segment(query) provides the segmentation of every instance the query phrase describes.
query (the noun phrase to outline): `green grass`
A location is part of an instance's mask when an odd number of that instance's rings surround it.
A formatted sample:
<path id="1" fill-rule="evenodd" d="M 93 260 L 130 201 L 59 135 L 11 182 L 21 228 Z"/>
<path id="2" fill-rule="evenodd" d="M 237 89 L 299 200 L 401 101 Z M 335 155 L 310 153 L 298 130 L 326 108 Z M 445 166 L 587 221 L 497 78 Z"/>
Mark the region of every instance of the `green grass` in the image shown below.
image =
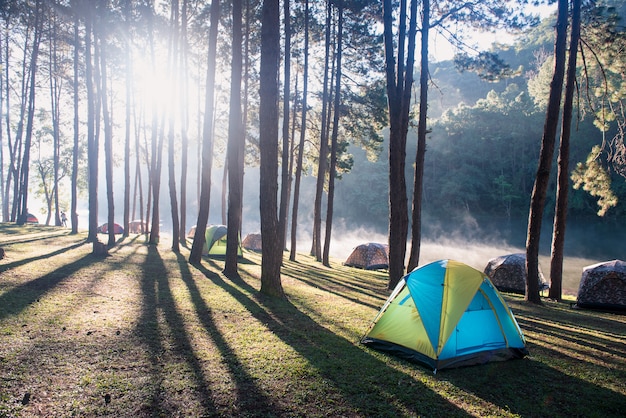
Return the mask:
<path id="1" fill-rule="evenodd" d="M 302 254 L 295 263 L 285 259 L 282 280 L 288 299 L 281 301 L 259 295 L 260 255 L 246 252 L 241 262 L 241 280 L 232 281 L 222 276 L 223 261 L 205 259 L 200 267 L 187 264 L 188 248 L 179 255 L 171 253 L 166 238 L 159 247 L 147 246 L 142 235 L 121 241 L 106 258 L 94 258 L 83 234 L 69 235 L 66 229 L 0 224 L 0 244 L 7 252 L 0 264 L 0 417 L 31 417 L 106 416 L 125 417 L 220 416 L 358 417 L 439 416 L 603 417 L 622 416 L 626 410 L 626 316 L 570 309 L 569 303 L 546 302 L 541 306 L 527 305 L 519 296 L 505 295 L 526 336 L 530 353 L 526 359 L 437 372 L 364 347 L 358 341 L 387 296 L 385 273 L 349 269 L 336 262 L 329 269 Z"/>

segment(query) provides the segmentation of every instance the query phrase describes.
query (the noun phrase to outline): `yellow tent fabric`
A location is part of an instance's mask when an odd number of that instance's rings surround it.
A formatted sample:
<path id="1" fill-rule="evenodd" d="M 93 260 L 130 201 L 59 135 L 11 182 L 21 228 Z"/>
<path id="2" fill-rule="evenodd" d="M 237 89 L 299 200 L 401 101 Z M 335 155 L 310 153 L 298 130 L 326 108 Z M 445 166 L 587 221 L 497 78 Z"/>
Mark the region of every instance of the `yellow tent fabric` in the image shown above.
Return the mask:
<path id="1" fill-rule="evenodd" d="M 416 308 L 411 302 L 400 304 L 400 301 L 406 300 L 410 297 L 408 289 L 405 285 L 398 296 L 387 308 L 385 312 L 374 325 L 369 334 L 370 337 L 394 342 L 394 343 L 423 353 L 430 358 L 435 359 L 436 355 L 430 342 Z"/>
<path id="2" fill-rule="evenodd" d="M 436 369 L 484 363 L 490 361 L 524 357 L 527 353 L 524 336 L 513 314 L 487 276 L 475 269 L 455 260 L 441 260 L 416 269 L 401 280 L 375 318 L 361 342 L 374 348 L 392 353 L 408 359 L 420 362 Z"/>

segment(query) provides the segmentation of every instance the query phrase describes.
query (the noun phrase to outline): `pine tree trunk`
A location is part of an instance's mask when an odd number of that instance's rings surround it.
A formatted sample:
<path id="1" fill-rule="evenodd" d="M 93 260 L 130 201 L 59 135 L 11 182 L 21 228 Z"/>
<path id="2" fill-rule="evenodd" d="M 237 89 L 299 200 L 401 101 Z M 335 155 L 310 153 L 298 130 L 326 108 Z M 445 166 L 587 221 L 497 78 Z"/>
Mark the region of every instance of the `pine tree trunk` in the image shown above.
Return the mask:
<path id="1" fill-rule="evenodd" d="M 223 272 L 228 278 L 238 278 L 238 257 L 240 230 L 242 214 L 243 188 L 243 157 L 245 140 L 242 122 L 241 91 L 243 58 L 242 53 L 242 0 L 233 0 L 232 4 L 233 8 L 231 82 L 229 122 L 228 155 L 229 188 L 228 197 L 227 242 L 225 265 Z"/>
<path id="2" fill-rule="evenodd" d="M 102 103 L 102 110 L 104 129 L 105 172 L 107 203 L 108 211 L 107 215 L 108 223 L 108 241 L 107 245 L 110 247 L 114 246 L 116 241 L 115 234 L 115 218 L 113 180 L 112 124 L 110 118 L 108 103 L 107 62 L 107 35 L 103 24 L 99 24 L 100 52 L 99 58 L 100 66 L 100 78 L 101 86 L 99 93 Z"/>
<path id="3" fill-rule="evenodd" d="M 525 300 L 534 303 L 540 303 L 539 286 L 539 265 L 538 260 L 541 226 L 551 168 L 555 145 L 555 138 L 558 125 L 565 66 L 568 2 L 567 0 L 559 0 L 554 53 L 554 72 L 550 87 L 550 91 L 537 172 L 531 198 L 528 226 L 528 232 L 526 246 L 526 260 L 527 276 Z"/>
<path id="4" fill-rule="evenodd" d="M 175 113 L 173 109 L 169 109 L 168 134 L 168 185 L 172 223 L 172 237 L 171 250 L 175 253 L 180 253 L 179 230 L 180 226 L 179 219 L 179 211 L 177 197 L 176 179 L 175 158 L 176 149 L 175 148 Z M 170 58 L 169 65 L 172 70 L 171 73 L 177 74 L 178 50 L 178 39 L 179 29 L 178 25 L 179 7 L 178 0 L 172 0 L 171 5 L 173 11 L 170 25 L 172 33 L 172 38 L 170 44 Z M 174 82 L 172 87 L 174 91 L 179 88 L 179 84 L 180 76 L 174 78 Z M 182 107 L 187 104 L 181 104 Z"/>
<path id="5" fill-rule="evenodd" d="M 562 125 L 558 160 L 557 193 L 552 241 L 549 298 L 558 301 L 562 300 L 562 275 L 568 200 L 569 180 L 569 162 L 570 140 L 573 111 L 573 100 L 575 89 L 577 52 L 580 35 L 580 14 L 581 0 L 572 0 L 572 25 L 570 39 L 569 53 L 563 110 Z"/>
<path id="6" fill-rule="evenodd" d="M 214 102 L 216 50 L 220 9 L 220 0 L 212 0 L 210 12 L 211 18 L 211 24 L 209 32 L 209 38 L 207 68 L 206 78 L 205 109 L 203 127 L 201 180 L 199 206 L 199 210 L 192 247 L 189 258 L 190 263 L 196 264 L 200 263 L 205 240 L 205 236 L 209 213 L 210 203 L 212 161 L 213 145 L 213 124 Z"/>
<path id="7" fill-rule="evenodd" d="M 0 125 L 7 127 L 6 136 L 6 141 L 9 153 L 9 160 L 7 170 L 7 176 L 4 180 L 4 144 L 0 150 L 0 188 L 2 188 L 1 194 L 2 198 L 1 202 L 2 210 L 2 222 L 9 222 L 10 218 L 9 203 L 9 194 L 15 158 L 14 149 L 11 143 L 11 133 L 10 112 L 6 112 L 5 118 L 0 121 Z M 8 92 L 10 88 L 9 75 L 9 66 L 5 65 L 0 70 L 0 91 L 2 94 L 0 97 L 0 115 L 5 114 L 3 106 L 6 102 L 7 109 L 10 108 L 10 96 Z M 0 42 L 0 60 L 7 63 L 9 54 L 9 39 L 8 32 L 3 29 L 5 34 L 4 43 Z M 0 134 L 3 132 L 0 126 Z M 7 26 L 10 23 L 6 22 Z M 4 141 L 4 136 L 1 137 Z"/>
<path id="8" fill-rule="evenodd" d="M 300 133 L 297 158 L 296 161 L 294 187 L 291 234 L 290 257 L 291 262 L 296 260 L 297 242 L 297 229 L 298 211 L 303 160 L 303 155 L 306 132 L 307 104 L 308 82 L 309 34 L 309 1 L 305 0 L 304 35 L 304 43 L 303 54 L 304 58 L 303 79 L 303 86 L 301 112 Z"/>
<path id="9" fill-rule="evenodd" d="M 79 16 L 77 12 L 74 17 L 74 40 L 73 81 L 72 85 L 73 91 L 73 108 L 74 112 L 73 131 L 73 143 L 72 162 L 71 185 L 71 205 L 70 212 L 71 234 L 78 234 L 78 195 L 79 147 L 80 143 L 79 128 L 80 124 L 79 115 L 79 73 L 78 68 L 79 62 L 79 47 L 80 43 L 79 28 Z"/>
<path id="10" fill-rule="evenodd" d="M 281 180 L 279 210 L 279 232 L 281 239 L 281 248 L 285 248 L 285 236 L 288 218 L 288 194 L 289 190 L 288 186 L 290 179 L 289 165 L 290 137 L 289 133 L 290 119 L 290 108 L 291 94 L 290 90 L 291 78 L 290 74 L 291 38 L 290 10 L 289 1 L 283 1 L 284 46 L 284 72 L 283 95 L 283 110 L 282 131 Z"/>
<path id="11" fill-rule="evenodd" d="M 228 159 L 229 159 L 227 150 L 225 158 L 222 175 L 221 191 L 221 214 L 222 224 L 226 225 L 228 221 L 227 219 L 228 195 Z"/>
<path id="12" fill-rule="evenodd" d="M 311 255 L 315 256 L 318 261 L 322 261 L 321 246 L 321 220 L 322 216 L 321 212 L 323 193 L 327 168 L 328 147 L 327 124 L 328 104 L 330 100 L 328 90 L 328 77 L 329 71 L 331 35 L 330 36 L 331 20 L 331 2 L 327 1 L 327 12 L 325 36 L 325 56 L 321 119 L 320 148 L 318 163 L 315 198 L 314 203 L 314 214 L 313 239 L 311 251 Z"/>
<path id="13" fill-rule="evenodd" d="M 131 0 L 125 0 L 124 5 L 124 14 L 125 24 L 124 28 L 125 40 L 124 44 L 126 61 L 125 66 L 126 73 L 125 76 L 125 96 L 126 100 L 125 117 L 124 161 L 124 188 L 123 211 L 123 225 L 124 231 L 123 236 L 128 238 L 130 231 L 130 194 L 131 190 L 130 181 L 131 176 L 130 169 L 131 120 L 132 94 L 132 74 L 131 33 Z"/>
<path id="14" fill-rule="evenodd" d="M 36 71 L 41 39 L 42 12 L 42 3 L 38 0 L 36 6 L 34 28 L 35 28 L 31 59 L 28 72 L 30 80 L 28 96 L 27 117 L 26 129 L 24 139 L 24 150 L 19 181 L 19 191 L 20 203 L 18 212 L 20 215 L 16 223 L 22 226 L 25 222 L 28 215 L 28 190 L 29 178 L 30 156 L 30 150 L 32 142 L 32 138 L 35 110 L 36 87 L 35 83 L 36 79 Z"/>
<path id="15" fill-rule="evenodd" d="M 390 207 L 389 230 L 389 281 L 388 288 L 393 289 L 404 274 L 404 267 L 408 229 L 408 206 L 405 173 L 406 147 L 411 90 L 413 81 L 412 75 L 414 62 L 414 55 L 417 19 L 417 0 L 411 0 L 411 10 L 408 39 L 408 45 L 405 66 L 406 8 L 400 10 L 398 34 L 398 44 L 397 64 L 394 49 L 394 38 L 392 1 L 384 0 L 383 5 L 385 64 L 389 113 L 389 199 Z"/>
<path id="16" fill-rule="evenodd" d="M 337 159 L 338 137 L 338 130 L 340 118 L 341 96 L 342 58 L 343 24 L 343 0 L 339 0 L 337 5 L 338 9 L 337 49 L 336 62 L 336 69 L 333 120 L 333 126 L 331 138 L 331 151 L 329 173 L 328 197 L 327 202 L 325 239 L 322 258 L 322 261 L 325 266 L 330 266 L 330 261 L 329 257 L 330 249 L 334 203 L 335 182 Z"/>
<path id="17" fill-rule="evenodd" d="M 50 113 L 52 121 L 53 133 L 53 182 L 51 190 L 52 195 L 51 198 L 54 203 L 54 226 L 62 226 L 60 215 L 59 202 L 59 195 L 58 191 L 59 185 L 60 155 L 60 94 L 61 90 L 59 84 L 58 77 L 59 71 L 58 67 L 57 38 L 58 38 L 56 17 L 54 15 L 54 11 L 50 11 L 50 17 L 51 33 L 49 41 L 49 56 L 48 65 L 50 77 L 49 76 L 51 102 L 50 103 Z M 52 215 L 49 209 L 48 218 Z"/>
<path id="18" fill-rule="evenodd" d="M 429 75 L 428 62 L 428 47 L 430 24 L 430 0 L 422 0 L 422 7 L 421 48 L 420 87 L 419 119 L 418 120 L 418 138 L 415 165 L 413 197 L 412 224 L 412 241 L 407 271 L 411 271 L 418 266 L 421 246 L 421 217 L 423 186 L 424 162 L 426 149 L 428 88 Z"/>
<path id="19" fill-rule="evenodd" d="M 4 174 L 5 170 L 4 159 L 4 139 L 3 122 L 0 118 L 0 205 L 2 208 L 2 214 L 0 218 L 3 222 L 8 222 L 8 211 L 5 194 L 5 181 Z M 4 74 L 1 67 L 0 69 L 0 115 L 4 114 L 5 87 L 4 89 Z M 0 30 L 0 61 L 3 61 L 2 51 L 3 51 L 3 35 Z M 8 42 L 8 37 L 6 41 Z M 4 67 L 9 67 L 5 65 Z"/>
<path id="20" fill-rule="evenodd" d="M 92 49 L 92 11 L 90 5 L 86 3 L 85 20 L 85 66 L 86 64 L 85 80 L 87 95 L 87 131 L 88 153 L 88 168 L 89 174 L 88 178 L 89 186 L 89 208 L 88 237 L 86 241 L 96 243 L 98 240 L 97 236 L 98 218 L 98 158 L 99 150 L 95 127 L 96 113 L 95 104 L 96 100 L 95 96 L 94 87 Z"/>
<path id="21" fill-rule="evenodd" d="M 278 0 L 264 0 L 262 10 L 260 81 L 260 88 L 259 92 L 260 102 L 259 116 L 260 122 L 260 136 L 259 140 L 261 152 L 260 173 L 260 213 L 262 242 L 261 293 L 275 297 L 284 298 L 285 296 L 281 281 L 281 267 L 283 251 L 279 234 L 277 199 L 278 159 L 278 81 L 280 50 L 279 18 L 280 12 Z"/>
<path id="22" fill-rule="evenodd" d="M 188 87 L 189 70 L 188 59 L 188 39 L 187 35 L 188 17 L 188 0 L 183 0 L 181 15 L 181 49 L 180 64 L 181 82 L 180 91 L 181 97 L 180 101 L 181 133 L 181 168 L 180 191 L 180 215 L 178 241 L 186 247 L 187 242 L 186 238 L 187 182 L 188 148 L 189 148 L 188 128 L 189 120 L 187 108 L 188 104 Z"/>
<path id="23" fill-rule="evenodd" d="M 144 206 L 143 189 L 141 172 L 142 162 L 140 155 L 140 130 L 136 128 L 135 137 L 135 149 L 137 150 L 136 154 L 135 177 L 135 186 L 133 204 L 133 219 L 135 219 L 135 205 L 137 197 L 137 194 L 139 194 L 139 216 L 140 226 L 138 230 L 141 234 L 147 233 L 147 223 L 144 219 L 144 212 L 143 210 Z"/>

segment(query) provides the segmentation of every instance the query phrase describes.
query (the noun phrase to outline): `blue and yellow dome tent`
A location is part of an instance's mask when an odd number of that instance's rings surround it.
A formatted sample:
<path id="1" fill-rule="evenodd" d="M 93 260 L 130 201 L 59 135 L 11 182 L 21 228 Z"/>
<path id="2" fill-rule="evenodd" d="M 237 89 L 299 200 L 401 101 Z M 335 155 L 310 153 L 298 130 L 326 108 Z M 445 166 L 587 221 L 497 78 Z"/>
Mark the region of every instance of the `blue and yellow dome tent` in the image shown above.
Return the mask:
<path id="1" fill-rule="evenodd" d="M 523 357 L 528 354 L 523 334 L 513 314 L 504 300 L 487 276 L 475 269 L 460 262 L 451 260 L 441 260 L 417 268 L 402 278 L 375 318 L 361 342 L 373 348 L 424 364 L 436 370 Z"/>

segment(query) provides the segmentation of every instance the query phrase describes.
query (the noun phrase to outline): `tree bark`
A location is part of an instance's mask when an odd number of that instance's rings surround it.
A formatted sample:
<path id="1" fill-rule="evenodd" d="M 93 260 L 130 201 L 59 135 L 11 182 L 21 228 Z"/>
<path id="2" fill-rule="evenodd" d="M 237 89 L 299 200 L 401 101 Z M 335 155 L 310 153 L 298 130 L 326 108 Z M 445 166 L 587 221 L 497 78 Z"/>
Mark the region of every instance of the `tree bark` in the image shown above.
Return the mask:
<path id="1" fill-rule="evenodd" d="M 95 124 L 96 117 L 94 83 L 93 75 L 92 44 L 92 12 L 90 4 L 87 2 L 85 13 L 85 80 L 87 95 L 87 128 L 89 187 L 89 218 L 88 237 L 86 241 L 96 243 L 98 240 L 97 236 L 98 218 L 98 156 L 99 152 L 98 147 L 98 140 L 96 135 Z"/>
<path id="2" fill-rule="evenodd" d="M 405 64 L 406 12 L 407 6 L 407 0 L 401 0 L 397 43 L 398 47 L 397 62 L 394 50 L 393 12 L 391 0 L 383 0 L 383 11 L 385 62 L 389 115 L 389 201 L 390 207 L 389 230 L 389 281 L 388 288 L 393 289 L 404 274 L 406 247 L 408 231 L 408 208 L 405 173 L 406 157 L 406 147 L 411 89 L 413 81 L 412 75 L 414 63 L 414 55 L 417 20 L 417 0 L 411 0 L 411 11 L 409 27 L 408 45 Z"/>
<path id="3" fill-rule="evenodd" d="M 133 219 L 135 219 L 135 206 L 138 192 L 139 196 L 139 218 L 140 224 L 139 233 L 144 234 L 147 232 L 147 222 L 144 222 L 144 214 L 143 210 L 144 206 L 143 189 L 141 171 L 142 163 L 140 149 L 140 136 L 141 132 L 138 128 L 138 124 L 135 116 L 135 147 L 136 151 L 135 166 L 135 189 L 133 195 Z"/>
<path id="4" fill-rule="evenodd" d="M 21 203 L 18 209 L 19 216 L 16 224 L 23 225 L 28 215 L 28 188 L 29 180 L 30 152 L 34 119 L 36 94 L 35 85 L 38 58 L 41 39 L 42 12 L 42 2 L 39 0 L 35 4 L 35 17 L 34 28 L 35 28 L 29 72 L 30 82 L 29 87 L 27 113 L 27 122 L 24 140 L 24 150 L 19 181 L 19 195 Z"/>
<path id="5" fill-rule="evenodd" d="M 178 238 L 180 243 L 186 246 L 186 222 L 187 200 L 187 176 L 188 154 L 189 141 L 188 134 L 189 117 L 187 109 L 189 96 L 188 91 L 189 86 L 188 81 L 189 74 L 188 55 L 188 39 L 187 35 L 188 17 L 188 0 L 183 0 L 181 14 L 181 35 L 180 64 L 181 82 L 180 91 L 181 97 L 180 101 L 181 131 L 181 165 L 180 196 L 180 219 L 179 234 Z"/>
<path id="6" fill-rule="evenodd" d="M 558 159 L 557 188 L 556 202 L 552 241 L 551 257 L 549 298 L 558 301 L 562 300 L 562 275 L 568 201 L 569 179 L 569 161 L 571 128 L 573 116 L 573 100 L 575 88 L 578 45 L 580 38 L 580 16 L 581 0 L 572 0 L 572 18 L 568 60 L 563 109 L 562 125 Z"/>
<path id="7" fill-rule="evenodd" d="M 21 159 L 23 147 L 24 121 L 26 117 L 27 110 L 29 83 L 30 78 L 27 69 L 28 51 L 30 48 L 29 43 L 30 37 L 28 32 L 25 37 L 23 52 L 22 70 L 20 86 L 19 105 L 19 116 L 16 124 L 14 140 L 11 140 L 12 125 L 11 118 L 11 112 L 6 112 L 6 120 L 9 156 L 10 160 L 8 170 L 8 175 L 5 190 L 6 205 L 8 211 L 11 186 L 12 182 L 13 196 L 10 213 L 8 217 L 11 222 L 16 221 L 19 214 L 18 210 L 20 201 L 19 196 L 20 187 L 19 178 L 21 170 Z M 4 65 L 7 83 L 6 88 L 7 92 L 11 90 L 9 75 L 9 65 Z M 7 38 L 5 45 L 5 58 L 8 62 L 10 54 L 10 43 Z M 10 94 L 7 94 L 7 109 L 11 109 L 10 98 Z M 8 38 L 9 29 L 9 25 L 7 21 L 6 33 Z"/>
<path id="8" fill-rule="evenodd" d="M 278 78 L 280 51 L 279 16 L 280 12 L 278 0 L 264 0 L 262 10 L 260 81 L 260 107 L 259 111 L 260 127 L 260 136 L 259 140 L 261 153 L 260 172 L 260 211 L 262 242 L 261 293 L 275 297 L 284 298 L 285 296 L 281 281 L 281 267 L 283 251 L 279 231 L 277 207 L 278 189 L 277 181 L 278 173 Z"/>
<path id="9" fill-rule="evenodd" d="M 179 219 L 179 211 L 177 197 L 175 159 L 175 124 L 174 109 L 169 109 L 168 134 L 168 184 L 172 222 L 172 240 L 171 249 L 175 254 L 180 252 L 179 230 L 180 226 Z M 172 36 L 170 44 L 170 57 L 169 64 L 173 74 L 177 74 L 176 68 L 178 57 L 178 27 L 179 5 L 178 0 L 173 0 L 171 3 L 172 12 L 171 25 Z M 174 81 L 173 90 L 176 90 L 179 86 L 180 77 L 174 77 Z M 186 105 L 186 103 L 180 106 Z"/>
<path id="10" fill-rule="evenodd" d="M 144 133 L 144 144 L 145 162 L 147 170 L 148 175 L 147 182 L 147 194 L 146 199 L 145 218 L 145 222 L 146 228 L 145 233 L 147 237 L 150 231 L 151 221 L 150 223 L 151 218 L 152 194 L 152 165 L 151 161 L 152 159 L 149 152 L 150 148 L 147 139 L 147 137 Z"/>
<path id="11" fill-rule="evenodd" d="M 330 266 L 330 256 L 329 258 L 332 229 L 332 224 L 334 205 L 335 179 L 336 175 L 338 139 L 338 132 L 341 108 L 342 49 L 343 35 L 343 0 L 338 0 L 338 18 L 337 41 L 336 67 L 333 120 L 333 126 L 331 138 L 331 149 L 329 173 L 329 179 L 326 216 L 325 235 L 325 239 L 322 257 L 322 261 L 325 266 Z"/>
<path id="12" fill-rule="evenodd" d="M 108 104 L 107 61 L 107 35 L 104 23 L 100 22 L 99 28 L 100 42 L 100 64 L 101 84 L 100 95 L 102 103 L 102 110 L 104 130 L 105 172 L 108 213 L 107 211 L 108 227 L 108 241 L 107 245 L 110 247 L 114 246 L 116 241 L 115 234 L 115 216 L 113 178 L 112 123 L 110 119 L 110 114 Z"/>
<path id="13" fill-rule="evenodd" d="M 410 254 L 407 271 L 411 271 L 418 266 L 421 246 L 421 216 L 423 189 L 424 164 L 426 148 L 427 120 L 428 98 L 428 81 L 429 77 L 428 56 L 428 48 L 430 24 L 430 0 L 422 0 L 421 54 L 419 114 L 418 125 L 418 136 L 417 149 L 415 163 L 413 198 L 412 223 L 412 240 Z"/>
<path id="14" fill-rule="evenodd" d="M 149 243 L 152 245 L 158 245 L 160 240 L 160 191 L 162 168 L 162 159 L 164 140 L 165 136 L 164 129 L 164 120 L 160 120 L 154 126 L 156 134 L 153 134 L 153 142 L 152 149 L 153 153 L 152 158 L 153 163 L 152 166 L 152 208 L 151 225 L 149 239 Z"/>
<path id="15" fill-rule="evenodd" d="M 151 150 L 152 148 L 150 173 L 151 181 L 152 205 L 151 225 L 148 243 L 152 245 L 158 245 L 160 237 L 160 193 L 163 143 L 164 137 L 164 125 L 163 121 L 164 117 L 160 117 L 158 113 L 158 107 L 155 100 L 152 106 Z M 148 24 L 148 34 L 150 46 L 150 50 L 151 62 L 156 66 L 153 35 L 154 35 L 153 18 L 154 10 L 150 9 L 147 20 Z"/>
<path id="16" fill-rule="evenodd" d="M 2 208 L 2 214 L 0 218 L 4 222 L 8 222 L 8 212 L 7 201 L 5 195 L 5 181 L 4 172 L 5 168 L 4 161 L 4 133 L 2 120 L 0 120 L 0 205 Z M 4 73 L 0 67 L 0 115 L 4 114 L 5 87 L 4 89 Z M 3 34 L 0 30 L 0 61 L 4 61 L 2 54 L 3 48 Z M 8 37 L 6 41 L 8 44 Z M 8 90 L 6 94 L 8 95 Z"/>
<path id="17" fill-rule="evenodd" d="M 228 221 L 227 218 L 228 196 L 228 149 L 226 153 L 222 174 L 221 193 L 221 214 L 222 224 L 226 225 Z"/>
<path id="18" fill-rule="evenodd" d="M 283 1 L 284 41 L 284 58 L 283 109 L 282 132 L 281 179 L 279 213 L 279 231 L 281 239 L 281 248 L 285 249 L 285 235 L 288 221 L 289 191 L 289 184 L 290 178 L 289 165 L 290 137 L 289 133 L 290 119 L 290 98 L 291 94 L 290 89 L 291 78 L 290 74 L 291 38 L 291 29 L 289 1 Z"/>
<path id="19" fill-rule="evenodd" d="M 559 0 L 554 51 L 554 72 L 550 87 L 549 98 L 545 121 L 538 166 L 533 189 L 531 197 L 526 248 L 526 262 L 527 276 L 525 300 L 532 303 L 540 303 L 539 286 L 539 266 L 538 259 L 541 228 L 543 214 L 554 151 L 556 133 L 558 125 L 565 66 L 565 55 L 566 51 L 568 0 Z"/>
<path id="20" fill-rule="evenodd" d="M 61 146 L 60 141 L 60 97 L 61 91 L 59 79 L 58 57 L 58 51 L 57 44 L 58 40 L 56 16 L 54 10 L 50 10 L 50 30 L 51 32 L 49 42 L 49 58 L 48 62 L 50 90 L 50 95 L 51 99 L 50 106 L 53 131 L 53 177 L 52 181 L 51 198 L 54 202 L 54 226 L 62 226 L 60 215 L 59 200 L 59 190 L 60 150 Z M 47 217 L 51 216 L 50 209 Z"/>
<path id="21" fill-rule="evenodd" d="M 211 18 L 211 25 L 209 31 L 209 35 L 205 100 L 205 109 L 203 127 L 201 182 L 199 206 L 199 210 L 192 247 L 189 258 L 190 263 L 200 264 L 202 253 L 205 241 L 205 236 L 209 213 L 210 203 L 212 161 L 213 145 L 213 124 L 214 102 L 215 76 L 216 50 L 220 9 L 220 0 L 212 0 L 210 12 Z"/>
<path id="22" fill-rule="evenodd" d="M 78 234 L 78 195 L 79 155 L 80 136 L 79 133 L 80 125 L 79 106 L 80 102 L 79 95 L 79 49 L 80 39 L 79 14 L 75 11 L 74 20 L 74 45 L 73 58 L 73 109 L 74 113 L 73 128 L 73 143 L 72 162 L 71 185 L 71 205 L 70 212 L 71 234 Z"/>
<path id="23" fill-rule="evenodd" d="M 328 87 L 331 35 L 330 31 L 332 10 L 331 1 L 327 1 L 327 11 L 325 35 L 325 57 L 323 83 L 320 144 L 316 185 L 316 190 L 314 204 L 314 214 L 313 239 L 311 251 L 311 255 L 315 256 L 317 261 L 322 261 L 321 228 L 321 213 L 323 193 L 326 178 L 328 149 L 327 120 L 329 98 Z"/>
<path id="24" fill-rule="evenodd" d="M 10 87 L 9 74 L 9 65 L 4 65 L 0 72 L 0 90 L 2 93 L 2 97 L 0 97 L 0 115 L 5 114 L 5 118 L 0 123 L 4 127 L 6 122 L 6 141 L 9 154 L 9 161 L 7 165 L 7 176 L 5 180 L 4 176 L 4 146 L 0 147 L 0 180 L 0 186 L 2 189 L 2 222 L 9 222 L 10 218 L 9 203 L 9 196 L 11 181 L 14 172 L 15 160 L 12 144 L 11 134 L 10 111 L 5 113 L 3 107 L 5 103 L 8 110 L 10 107 L 10 98 L 9 91 Z M 0 41 L 0 59 L 4 62 L 8 62 L 9 54 L 9 38 L 8 29 L 3 28 L 4 40 L 4 44 Z M 0 127 L 0 134 L 3 132 Z M 4 134 L 1 139 L 4 140 Z"/>
<path id="25" fill-rule="evenodd" d="M 242 53 L 242 0 L 232 0 L 233 10 L 231 81 L 228 148 L 228 181 L 229 185 L 228 198 L 227 243 L 225 265 L 223 272 L 227 277 L 238 278 L 238 258 L 240 230 L 242 214 L 243 192 L 243 164 L 245 139 L 242 121 L 241 92 L 243 58 Z"/>
<path id="26" fill-rule="evenodd" d="M 296 260 L 297 242 L 297 229 L 298 211 L 303 160 L 304 145 L 306 136 L 307 102 L 308 86 L 309 33 L 309 1 L 305 0 L 304 35 L 304 43 L 303 54 L 304 58 L 303 79 L 303 83 L 300 130 L 300 134 L 295 171 L 294 191 L 293 200 L 292 216 L 291 235 L 290 257 L 291 262 Z"/>
<path id="27" fill-rule="evenodd" d="M 124 231 L 123 236 L 128 238 L 130 231 L 130 194 L 131 190 L 130 181 L 131 176 L 130 169 L 131 124 L 132 124 L 131 114 L 132 102 L 132 81 L 133 73 L 132 69 L 131 36 L 131 0 L 125 0 L 124 5 L 124 17 L 125 21 L 124 30 L 125 37 L 124 44 L 126 61 L 125 66 L 126 73 L 125 76 L 125 97 L 126 101 L 125 114 L 124 162 L 124 187 L 123 210 L 123 225 Z"/>

